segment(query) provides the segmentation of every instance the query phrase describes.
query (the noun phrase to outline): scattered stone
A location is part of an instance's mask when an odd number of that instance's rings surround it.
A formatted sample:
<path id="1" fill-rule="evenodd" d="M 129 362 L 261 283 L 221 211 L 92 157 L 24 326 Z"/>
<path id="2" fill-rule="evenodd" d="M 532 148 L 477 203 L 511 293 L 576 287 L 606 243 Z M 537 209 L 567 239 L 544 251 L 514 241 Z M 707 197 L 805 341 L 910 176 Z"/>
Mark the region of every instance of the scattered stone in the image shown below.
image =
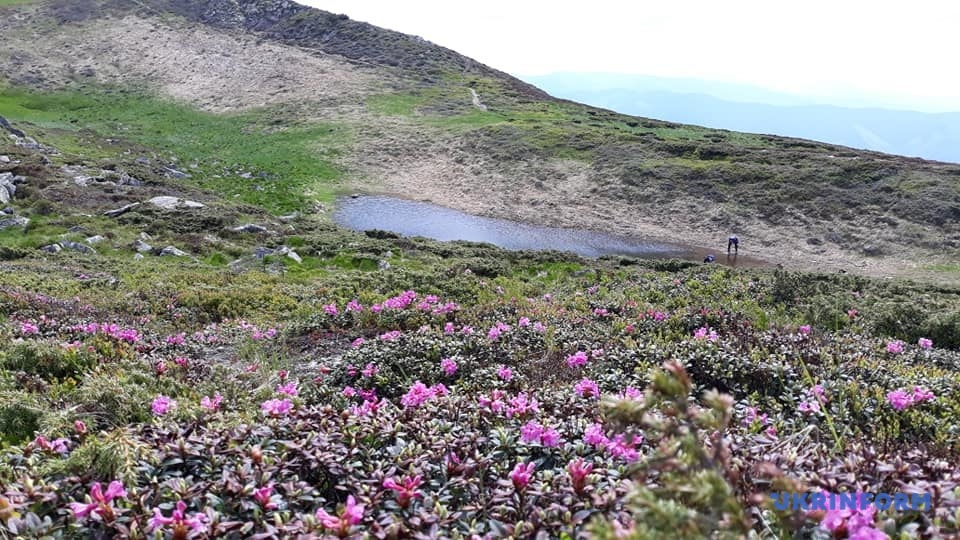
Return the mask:
<path id="1" fill-rule="evenodd" d="M 134 260 L 138 260 L 136 261 L 142 260 L 144 259 L 144 255 L 141 253 L 136 253 L 134 256 Z"/>
<path id="2" fill-rule="evenodd" d="M 391 266 L 389 262 L 385 260 L 382 259 L 378 261 L 378 268 L 381 270 L 387 270 L 391 268 Z"/>
<path id="3" fill-rule="evenodd" d="M 166 246 L 160 251 L 159 256 L 168 256 L 185 257 L 189 255 L 187 253 L 173 246 Z"/>
<path id="4" fill-rule="evenodd" d="M 56 243 L 48 245 L 38 248 L 42 251 L 50 253 L 57 253 L 62 251 L 62 246 Z"/>
<path id="5" fill-rule="evenodd" d="M 144 156 L 139 157 L 135 159 L 136 164 L 145 165 L 150 165 L 151 163 L 150 159 Z"/>
<path id="6" fill-rule="evenodd" d="M 30 220 L 27 218 L 20 216 L 8 218 L 6 219 L 0 220 L 0 230 L 15 227 L 26 227 Z"/>
<path id="7" fill-rule="evenodd" d="M 170 196 L 157 196 L 147 201 L 147 202 L 165 210 L 171 210 L 183 207 L 188 208 L 203 208 L 205 205 L 201 203 Z"/>
<path id="8" fill-rule="evenodd" d="M 813 237 L 809 237 L 806 241 L 808 245 L 813 245 L 817 246 L 823 244 L 823 242 L 821 239 Z"/>
<path id="9" fill-rule="evenodd" d="M 84 241 L 88 244 L 96 244 L 106 240 L 106 238 L 100 235 L 94 235 L 96 236 L 89 237 Z"/>
<path id="10" fill-rule="evenodd" d="M 247 224 L 239 226 L 229 229 L 233 232 L 242 233 L 253 233 L 258 234 L 263 233 L 267 233 L 269 230 L 262 226 L 254 224 Z"/>
<path id="11" fill-rule="evenodd" d="M 139 234 L 139 237 L 141 240 L 148 241 L 152 239 L 152 236 L 146 232 L 142 230 Z"/>
<path id="12" fill-rule="evenodd" d="M 97 252 L 95 249 L 87 245 L 78 242 L 70 241 L 64 241 L 59 244 L 64 248 L 72 250 L 80 253 L 89 254 L 96 254 Z"/>
<path id="13" fill-rule="evenodd" d="M 103 214 L 105 216 L 114 218 L 124 214 L 137 207 L 142 203 L 136 202 L 125 205 L 125 206 L 112 210 L 105 211 Z"/>
<path id="14" fill-rule="evenodd" d="M 11 161 L 9 157 L 5 155 L 0 155 L 0 163 L 10 163 L 10 161 Z"/>
<path id="15" fill-rule="evenodd" d="M 292 221 L 300 217 L 300 213 L 298 212 L 294 212 L 294 213 L 282 216 L 280 216 L 276 219 L 278 219 L 281 221 L 287 222 Z"/>
<path id="16" fill-rule="evenodd" d="M 133 242 L 132 247 L 139 253 L 144 253 L 152 251 L 153 247 L 142 240 L 138 239 Z"/>
<path id="17" fill-rule="evenodd" d="M 355 193 L 351 195 L 351 198 L 355 199 L 360 197 L 360 194 Z"/>
<path id="18" fill-rule="evenodd" d="M 163 167 L 167 174 L 169 176 L 175 179 L 183 179 L 190 178 L 191 175 L 175 169 L 167 167 Z"/>
<path id="19" fill-rule="evenodd" d="M 254 256 L 258 259 L 262 259 L 267 256 L 273 255 L 275 252 L 275 250 L 269 248 L 263 247 L 257 247 L 254 251 Z"/>
<path id="20" fill-rule="evenodd" d="M 0 204 L 8 204 L 12 199 L 16 191 L 16 180 L 23 177 L 17 177 L 9 172 L 5 172 L 0 174 Z"/>
<path id="21" fill-rule="evenodd" d="M 4 207 L 6 208 L 0 209 L 0 214 L 8 215 L 12 215 L 15 212 L 13 208 L 9 207 Z"/>
<path id="22" fill-rule="evenodd" d="M 872 245 L 868 245 L 863 248 L 864 255 L 871 256 L 877 256 L 882 255 L 883 251 L 880 247 Z"/>
<path id="23" fill-rule="evenodd" d="M 295 251 L 291 250 L 285 255 L 289 258 L 293 260 L 297 263 L 302 263 L 302 259 Z"/>
<path id="24" fill-rule="evenodd" d="M 73 234 L 78 233 L 89 233 L 90 231 L 84 227 L 79 225 L 75 226 L 73 226 L 68 229 L 67 233 Z"/>

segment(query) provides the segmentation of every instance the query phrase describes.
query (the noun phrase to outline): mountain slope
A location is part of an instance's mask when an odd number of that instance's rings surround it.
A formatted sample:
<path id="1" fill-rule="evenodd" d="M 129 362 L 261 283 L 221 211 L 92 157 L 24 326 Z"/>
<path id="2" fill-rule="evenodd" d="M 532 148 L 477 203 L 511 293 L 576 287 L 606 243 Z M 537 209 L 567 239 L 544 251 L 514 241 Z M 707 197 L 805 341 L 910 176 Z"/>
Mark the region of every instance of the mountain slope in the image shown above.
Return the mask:
<path id="1" fill-rule="evenodd" d="M 960 245 L 960 166 L 905 158 L 782 137 L 749 135 L 632 117 L 555 99 L 520 81 L 428 42 L 285 1 L 250 0 L 205 2 L 151 1 L 35 1 L 0 7 L 9 22 L 8 38 L 0 50 L 0 67 L 9 86 L 0 95 L 0 114 L 55 141 L 76 138 L 80 125 L 104 138 L 119 138 L 196 167 L 188 184 L 282 213 L 328 204 L 336 194 L 355 190 L 399 194 L 485 215 L 716 246 L 731 232 L 739 234 L 752 254 L 806 268 L 845 268 L 880 274 L 900 272 L 948 280 Z M 227 115 L 220 132 L 185 133 L 166 103 L 168 97 L 195 109 Z M 280 153 L 293 152 L 293 161 L 249 156 L 237 134 L 253 134 Z M 108 98 L 119 94 L 129 98 L 122 111 Z M 266 186 L 245 173 L 278 179 Z M 471 90 L 476 91 L 485 109 L 473 106 Z M 230 154 L 232 163 L 218 163 L 217 152 Z M 329 169 L 330 174 L 311 175 L 311 166 Z"/>

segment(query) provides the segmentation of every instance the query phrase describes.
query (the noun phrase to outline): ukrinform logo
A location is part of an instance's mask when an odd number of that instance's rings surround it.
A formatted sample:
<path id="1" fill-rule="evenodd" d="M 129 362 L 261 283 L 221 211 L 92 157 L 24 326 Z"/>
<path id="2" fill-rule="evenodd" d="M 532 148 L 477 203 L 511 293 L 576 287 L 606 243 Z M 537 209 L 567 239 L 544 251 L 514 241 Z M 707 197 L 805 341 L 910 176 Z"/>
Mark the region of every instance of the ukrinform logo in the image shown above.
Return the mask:
<path id="1" fill-rule="evenodd" d="M 840 493 L 810 492 L 804 493 L 782 492 L 772 492 L 770 496 L 777 510 L 801 510 L 805 511 L 828 510 L 862 510 L 872 506 L 882 511 L 892 507 L 895 511 L 920 511 L 929 510 L 932 506 L 930 493 L 911 494 L 901 493 L 892 494 L 863 492 L 859 493 Z"/>

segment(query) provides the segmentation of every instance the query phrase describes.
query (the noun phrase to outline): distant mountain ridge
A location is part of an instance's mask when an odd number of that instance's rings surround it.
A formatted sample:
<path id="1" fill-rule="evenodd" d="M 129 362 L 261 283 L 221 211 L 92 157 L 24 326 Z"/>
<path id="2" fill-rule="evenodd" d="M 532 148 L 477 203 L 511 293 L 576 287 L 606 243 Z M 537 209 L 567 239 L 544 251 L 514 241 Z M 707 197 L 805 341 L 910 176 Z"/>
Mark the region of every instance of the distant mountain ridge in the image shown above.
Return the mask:
<path id="1" fill-rule="evenodd" d="M 872 107 L 858 107 L 819 103 L 817 99 L 771 91 L 748 85 L 630 75 L 558 73 L 549 75 L 524 77 L 527 81 L 537 85 L 553 95 L 628 114 L 729 130 L 797 137 L 888 153 L 956 163 L 960 163 L 960 112 L 933 113 Z"/>

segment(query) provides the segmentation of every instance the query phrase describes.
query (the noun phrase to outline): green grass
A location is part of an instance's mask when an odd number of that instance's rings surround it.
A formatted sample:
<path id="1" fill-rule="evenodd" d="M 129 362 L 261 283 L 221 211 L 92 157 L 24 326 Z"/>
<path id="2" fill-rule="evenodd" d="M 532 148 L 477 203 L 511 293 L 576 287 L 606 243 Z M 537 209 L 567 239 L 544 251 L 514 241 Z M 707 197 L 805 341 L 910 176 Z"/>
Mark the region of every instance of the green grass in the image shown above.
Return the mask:
<path id="1" fill-rule="evenodd" d="M 373 113 L 392 116 L 406 116 L 413 115 L 418 107 L 424 104 L 426 99 L 423 95 L 407 94 L 383 94 L 369 97 L 366 101 L 367 108 Z"/>
<path id="2" fill-rule="evenodd" d="M 79 153 L 87 148 L 80 140 L 80 126 L 105 138 L 123 139 L 176 158 L 177 168 L 192 175 L 190 182 L 199 187 L 213 190 L 233 200 L 255 205 L 278 213 L 304 208 L 309 197 L 328 202 L 333 199 L 340 172 L 328 159 L 336 156 L 349 135 L 343 127 L 327 124 L 295 124 L 279 110 L 264 109 L 237 114 L 213 114 L 134 90 L 98 87 L 75 91 L 41 93 L 10 87 L 0 87 L 0 114 L 15 122 L 29 122 L 44 128 L 63 130 L 53 142 L 66 142 L 67 150 Z M 252 178 L 241 178 L 242 173 L 249 173 Z"/>

